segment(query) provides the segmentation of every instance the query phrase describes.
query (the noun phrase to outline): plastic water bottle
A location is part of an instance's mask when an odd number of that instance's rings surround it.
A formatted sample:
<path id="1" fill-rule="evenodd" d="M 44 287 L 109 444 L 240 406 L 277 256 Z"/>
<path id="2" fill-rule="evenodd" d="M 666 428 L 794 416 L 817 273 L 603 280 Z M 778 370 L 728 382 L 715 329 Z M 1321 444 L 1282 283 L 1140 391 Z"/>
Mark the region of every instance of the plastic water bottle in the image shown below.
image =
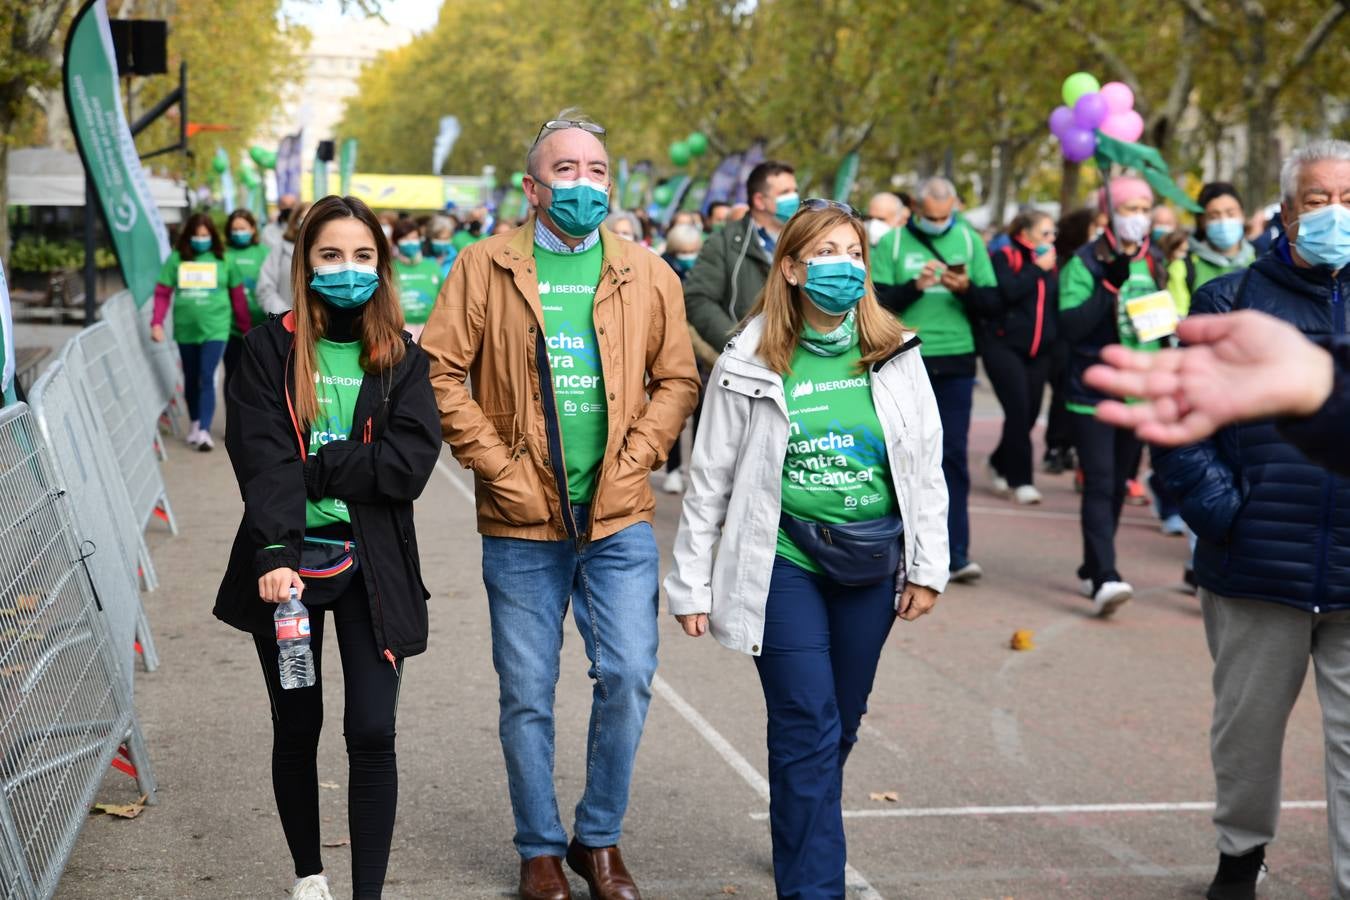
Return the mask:
<path id="1" fill-rule="evenodd" d="M 310 621 L 307 608 L 300 602 L 297 590 L 292 586 L 288 602 L 278 606 L 274 614 L 274 622 L 279 651 L 279 666 L 282 689 L 295 689 L 315 685 L 316 677 L 313 656 L 310 644 Z"/>

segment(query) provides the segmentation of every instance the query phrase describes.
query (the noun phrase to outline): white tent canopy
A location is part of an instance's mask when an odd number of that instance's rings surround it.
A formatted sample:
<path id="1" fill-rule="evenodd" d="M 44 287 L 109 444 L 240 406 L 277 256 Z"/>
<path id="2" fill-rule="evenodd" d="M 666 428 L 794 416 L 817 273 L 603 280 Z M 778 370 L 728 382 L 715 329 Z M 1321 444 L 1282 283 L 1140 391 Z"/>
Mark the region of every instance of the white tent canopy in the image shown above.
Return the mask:
<path id="1" fill-rule="evenodd" d="M 9 206 L 42 206 L 83 207 L 85 203 L 85 177 L 82 162 L 76 153 L 50 148 L 23 148 L 10 151 L 7 185 Z M 151 194 L 165 221 L 170 223 L 181 221 L 182 211 L 186 204 L 186 185 L 182 182 L 155 176 L 148 176 Z"/>

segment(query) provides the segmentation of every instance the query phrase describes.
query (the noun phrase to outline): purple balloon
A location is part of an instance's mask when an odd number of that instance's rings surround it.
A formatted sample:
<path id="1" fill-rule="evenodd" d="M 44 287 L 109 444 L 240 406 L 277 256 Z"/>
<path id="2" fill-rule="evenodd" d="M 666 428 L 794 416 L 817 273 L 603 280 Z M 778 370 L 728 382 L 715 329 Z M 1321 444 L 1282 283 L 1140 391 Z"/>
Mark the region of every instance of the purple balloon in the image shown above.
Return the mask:
<path id="1" fill-rule="evenodd" d="M 1051 133 L 1057 137 L 1061 137 L 1070 129 L 1075 127 L 1073 111 L 1066 106 L 1062 105 L 1055 108 L 1050 115 L 1048 123 Z"/>
<path id="2" fill-rule="evenodd" d="M 1073 127 L 1060 138 L 1062 155 L 1071 162 L 1080 163 L 1092 157 L 1095 152 L 1097 140 L 1094 132 Z"/>
<path id="3" fill-rule="evenodd" d="M 1079 130 L 1092 131 L 1101 126 L 1110 112 L 1106 100 L 1097 92 L 1082 95 L 1075 103 L 1073 112 L 1074 124 Z"/>

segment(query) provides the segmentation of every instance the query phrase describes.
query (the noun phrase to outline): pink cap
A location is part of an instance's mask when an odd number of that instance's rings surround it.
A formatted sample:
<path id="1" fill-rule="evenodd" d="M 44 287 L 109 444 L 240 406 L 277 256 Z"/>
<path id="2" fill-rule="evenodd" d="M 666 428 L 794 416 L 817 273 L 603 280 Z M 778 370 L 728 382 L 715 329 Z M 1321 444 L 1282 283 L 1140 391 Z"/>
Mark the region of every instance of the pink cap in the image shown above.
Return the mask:
<path id="1" fill-rule="evenodd" d="M 1153 193 L 1147 182 L 1136 176 L 1121 175 L 1113 178 L 1110 183 L 1111 203 L 1116 206 L 1141 198 L 1152 204 L 1154 199 Z M 1107 207 L 1106 192 L 1102 189 L 1098 194 L 1098 206 L 1100 211 L 1111 212 Z"/>

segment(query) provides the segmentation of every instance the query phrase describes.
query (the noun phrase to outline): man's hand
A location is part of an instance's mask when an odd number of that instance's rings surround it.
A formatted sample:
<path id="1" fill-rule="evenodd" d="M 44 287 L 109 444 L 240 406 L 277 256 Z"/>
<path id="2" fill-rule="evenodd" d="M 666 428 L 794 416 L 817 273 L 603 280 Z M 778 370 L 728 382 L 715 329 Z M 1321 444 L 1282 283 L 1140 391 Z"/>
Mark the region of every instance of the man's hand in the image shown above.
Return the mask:
<path id="1" fill-rule="evenodd" d="M 1334 384 L 1334 367 L 1330 354 L 1310 342 L 1293 326 L 1262 313 L 1247 310 L 1221 315 L 1196 315 L 1181 322 L 1177 333 L 1188 347 L 1143 354 L 1118 346 L 1106 347 L 1101 355 L 1106 365 L 1092 366 L 1085 375 L 1088 385 L 1117 396 L 1140 399 L 1138 403 L 1103 402 L 1097 406 L 1097 417 L 1106 423 L 1135 430 L 1142 440 L 1163 445 L 1177 445 L 1202 440 L 1232 422 L 1276 416 L 1308 416 L 1325 404 Z"/>
<path id="2" fill-rule="evenodd" d="M 166 337 L 164 329 L 162 325 L 152 325 L 151 330 L 151 338 L 153 342 L 160 343 L 164 342 Z"/>
<path id="3" fill-rule="evenodd" d="M 681 625 L 687 635 L 693 637 L 699 637 L 706 633 L 708 629 L 708 614 L 694 614 L 686 615 L 676 616 L 677 620 Z"/>
<path id="4" fill-rule="evenodd" d="M 970 276 L 964 271 L 957 271 L 949 267 L 942 275 L 941 284 L 948 290 L 957 295 L 965 294 L 970 288 Z"/>
<path id="5" fill-rule="evenodd" d="M 289 598 L 290 587 L 295 587 L 299 595 L 303 595 L 305 586 L 297 572 L 289 568 L 282 567 L 268 572 L 259 579 L 259 595 L 264 602 L 278 604 L 286 602 Z"/>
<path id="6" fill-rule="evenodd" d="M 930 588 L 913 584 L 907 584 L 901 596 L 897 609 L 897 616 L 904 621 L 913 621 L 931 611 L 938 599 L 938 593 Z"/>
<path id="7" fill-rule="evenodd" d="M 942 264 L 935 260 L 931 260 L 925 264 L 915 281 L 915 285 L 919 291 L 925 291 L 938 284 L 941 272 L 944 268 Z"/>

